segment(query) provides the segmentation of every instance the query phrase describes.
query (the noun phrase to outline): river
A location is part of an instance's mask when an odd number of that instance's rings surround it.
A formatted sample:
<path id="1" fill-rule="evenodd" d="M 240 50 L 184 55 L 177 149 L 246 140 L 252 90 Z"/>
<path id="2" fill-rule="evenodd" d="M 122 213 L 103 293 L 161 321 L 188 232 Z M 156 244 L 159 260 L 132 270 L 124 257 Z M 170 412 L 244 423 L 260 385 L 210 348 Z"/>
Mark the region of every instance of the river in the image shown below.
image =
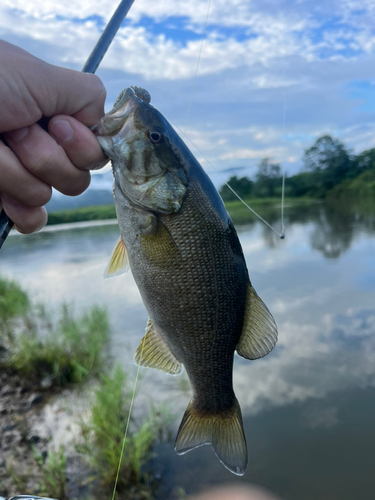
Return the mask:
<path id="1" fill-rule="evenodd" d="M 249 452 L 249 464 L 245 476 L 237 478 L 224 469 L 208 445 L 181 456 L 175 456 L 172 443 L 159 445 L 153 467 L 162 479 L 158 498 L 166 500 L 178 485 L 191 494 L 208 485 L 226 483 L 253 483 L 261 485 L 280 495 L 285 500 L 373 500 L 375 486 L 375 216 L 365 217 L 331 209 L 321 204 L 285 207 L 286 238 L 282 241 L 260 222 L 253 221 L 237 228 L 253 285 L 275 317 L 279 331 L 279 341 L 273 352 L 264 359 L 251 362 L 235 356 L 234 387 L 242 409 Z M 119 234 L 117 223 L 103 224 L 75 224 L 51 228 L 34 235 L 10 235 L 1 252 L 0 274 L 18 280 L 36 299 L 55 309 L 63 301 L 71 302 L 78 313 L 93 304 L 106 305 L 110 312 L 113 331 L 112 354 L 129 370 L 134 370 L 132 355 L 144 332 L 147 316 L 138 291 L 130 273 L 103 281 L 103 271 Z M 153 370 L 143 369 L 139 390 L 151 395 L 157 401 L 169 401 L 179 421 L 189 400 L 187 377 L 171 377 Z M 264 210 L 263 215 L 279 225 L 275 212 Z"/>

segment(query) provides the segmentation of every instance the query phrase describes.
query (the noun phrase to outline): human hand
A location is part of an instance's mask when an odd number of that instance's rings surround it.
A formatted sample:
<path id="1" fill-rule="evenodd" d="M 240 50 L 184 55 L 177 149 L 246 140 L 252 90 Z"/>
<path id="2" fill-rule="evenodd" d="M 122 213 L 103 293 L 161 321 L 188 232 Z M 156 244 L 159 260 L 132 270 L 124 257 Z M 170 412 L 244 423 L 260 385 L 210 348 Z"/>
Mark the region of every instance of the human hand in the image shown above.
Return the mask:
<path id="1" fill-rule="evenodd" d="M 64 194 L 73 196 L 81 193 L 89 186 L 90 180 L 89 170 L 102 167 L 108 160 L 105 156 L 95 136 L 88 127 L 95 125 L 104 114 L 105 89 L 100 79 L 96 76 L 51 65 L 15 46 L 0 40 L 0 133 L 4 134 L 6 144 L 0 140 L 0 204 L 20 232 L 27 233 L 37 231 L 47 223 L 47 213 L 43 205 L 49 201 L 53 187 Z M 47 133 L 37 122 L 42 116 L 51 117 Z"/>

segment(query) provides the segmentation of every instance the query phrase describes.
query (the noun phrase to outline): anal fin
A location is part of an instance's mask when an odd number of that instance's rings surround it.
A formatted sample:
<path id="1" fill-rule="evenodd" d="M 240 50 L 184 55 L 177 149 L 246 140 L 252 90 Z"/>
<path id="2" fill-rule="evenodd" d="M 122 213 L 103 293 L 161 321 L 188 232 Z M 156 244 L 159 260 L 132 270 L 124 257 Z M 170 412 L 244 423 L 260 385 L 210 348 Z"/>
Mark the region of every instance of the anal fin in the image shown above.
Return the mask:
<path id="1" fill-rule="evenodd" d="M 146 328 L 146 333 L 134 355 L 134 360 L 137 365 L 161 370 L 172 375 L 177 375 L 181 374 L 183 370 L 183 366 L 175 357 L 171 352 L 167 344 L 158 332 L 150 319 L 149 318 Z"/>
<path id="2" fill-rule="evenodd" d="M 274 319 L 267 307 L 257 294 L 252 286 L 249 284 L 248 288 L 246 308 L 242 333 L 236 348 L 239 355 L 247 359 L 253 360 L 261 358 L 268 354 L 274 347 L 277 341 L 278 332 L 276 324 Z"/>
<path id="3" fill-rule="evenodd" d="M 104 272 L 104 278 L 108 278 L 119 275 L 128 271 L 129 267 L 129 263 L 127 250 L 124 242 L 121 236 L 120 236 L 116 243 L 108 264 Z"/>

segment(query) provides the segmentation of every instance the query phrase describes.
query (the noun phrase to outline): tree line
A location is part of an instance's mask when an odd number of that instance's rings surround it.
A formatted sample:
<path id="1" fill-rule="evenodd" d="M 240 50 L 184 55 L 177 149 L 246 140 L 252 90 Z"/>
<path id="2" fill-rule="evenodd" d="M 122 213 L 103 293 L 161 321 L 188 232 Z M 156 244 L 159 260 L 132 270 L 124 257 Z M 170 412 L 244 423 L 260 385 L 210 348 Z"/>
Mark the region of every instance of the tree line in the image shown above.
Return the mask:
<path id="1" fill-rule="evenodd" d="M 324 135 L 316 140 L 313 146 L 305 150 L 303 157 L 303 171 L 287 178 L 285 185 L 285 196 L 296 197 L 306 196 L 322 199 L 335 190 L 339 192 L 338 186 L 340 186 L 340 193 L 344 192 L 355 186 L 357 191 L 362 184 L 366 186 L 367 192 L 370 184 L 375 197 L 375 148 L 366 150 L 357 155 L 353 154 L 342 142 L 328 135 Z M 282 171 L 279 163 L 274 162 L 269 158 L 265 158 L 260 161 L 254 180 L 244 177 L 232 176 L 227 183 L 243 198 L 253 197 L 258 198 L 281 196 L 282 182 Z M 225 183 L 219 191 L 224 201 L 231 201 L 237 199 Z"/>

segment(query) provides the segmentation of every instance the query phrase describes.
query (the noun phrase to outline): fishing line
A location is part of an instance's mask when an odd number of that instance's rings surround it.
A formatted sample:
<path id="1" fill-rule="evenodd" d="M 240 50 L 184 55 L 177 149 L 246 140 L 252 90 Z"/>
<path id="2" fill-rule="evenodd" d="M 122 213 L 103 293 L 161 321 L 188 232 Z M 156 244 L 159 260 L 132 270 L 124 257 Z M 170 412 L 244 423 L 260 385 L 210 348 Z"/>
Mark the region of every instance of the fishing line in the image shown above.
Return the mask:
<path id="1" fill-rule="evenodd" d="M 284 224 L 284 203 L 285 181 L 285 170 L 283 167 L 282 184 L 281 206 L 281 233 L 280 238 L 282 239 L 286 238 L 284 233 L 285 229 Z M 285 89 L 284 87 L 283 94 L 283 119 L 282 126 L 283 136 L 285 133 L 286 111 L 286 100 Z M 283 76 L 285 79 L 285 67 L 284 65 Z"/>
<path id="2" fill-rule="evenodd" d="M 195 86 L 200 62 L 203 45 L 207 26 L 210 9 L 211 4 L 211 0 L 209 0 L 208 8 L 206 18 L 205 24 L 203 32 L 202 39 L 199 52 L 197 64 L 194 78 L 193 83 L 193 87 L 191 93 L 188 111 L 185 123 L 184 132 L 186 132 L 186 129 L 190 113 Z"/>
<path id="3" fill-rule="evenodd" d="M 142 346 L 139 364 L 138 364 L 136 376 L 134 384 L 133 392 L 127 421 L 123 439 L 122 442 L 122 446 L 120 456 L 114 487 L 111 500 L 114 500 L 120 472 L 122 462 L 124 453 L 126 439 L 130 422 L 131 415 L 134 401 L 135 397 L 136 389 L 139 376 L 140 366 L 142 359 L 143 350 L 145 342 L 142 342 Z"/>
<path id="4" fill-rule="evenodd" d="M 186 134 L 186 130 L 191 108 L 196 82 L 201 57 L 204 40 L 207 26 L 211 3 L 211 0 L 209 0 L 208 7 L 202 39 L 198 56 L 197 64 L 192 87 L 187 115 L 183 132 L 175 123 L 174 126 L 182 133 L 204 158 L 210 166 L 220 173 L 207 159 L 187 136 Z M 283 169 L 282 186 L 281 215 L 281 233 L 277 231 L 254 210 L 239 196 L 227 182 L 224 183 L 238 199 L 257 217 L 283 240 L 285 236 L 284 233 L 284 194 L 285 176 L 285 172 Z M 286 108 L 285 95 L 284 93 L 283 110 L 283 130 L 285 125 Z"/>
<path id="5" fill-rule="evenodd" d="M 276 230 L 241 198 L 226 181 L 225 184 L 231 191 L 250 211 L 260 220 L 266 225 L 276 234 L 282 239 L 286 238 L 282 229 L 281 233 Z M 202 156 L 206 161 L 214 170 L 220 174 L 220 172 L 205 156 L 198 148 L 189 138 L 173 121 L 169 120 L 184 136 Z M 282 227 L 284 229 L 283 220 L 284 198 L 284 178 L 283 176 L 282 199 L 281 211 L 282 213 Z"/>
<path id="6" fill-rule="evenodd" d="M 283 239 L 285 238 L 284 229 L 285 231 L 284 222 L 284 201 L 285 181 L 285 171 L 283 168 L 282 185 L 282 190 L 281 209 L 281 231 L 280 238 Z"/>

